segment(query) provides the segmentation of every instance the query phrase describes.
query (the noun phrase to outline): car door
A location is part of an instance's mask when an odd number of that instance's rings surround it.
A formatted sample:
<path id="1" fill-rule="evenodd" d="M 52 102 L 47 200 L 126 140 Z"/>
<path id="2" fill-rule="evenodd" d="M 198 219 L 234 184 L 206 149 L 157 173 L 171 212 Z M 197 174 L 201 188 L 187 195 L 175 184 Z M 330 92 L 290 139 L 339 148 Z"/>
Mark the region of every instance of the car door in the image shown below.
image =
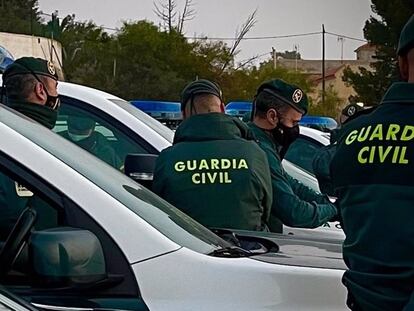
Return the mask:
<path id="1" fill-rule="evenodd" d="M 13 228 L 6 221 L 13 219 L 18 223 L 21 215 L 28 210 L 32 211 L 34 215 L 34 221 L 29 234 L 17 253 L 12 263 L 5 268 L 4 261 L 0 267 L 1 273 L 1 283 L 13 293 L 23 298 L 41 310 L 125 310 L 144 311 L 148 310 L 143 300 L 135 277 L 130 265 L 123 252 L 103 228 L 88 214 L 62 192 L 54 187 L 52 181 L 44 180 L 35 174 L 31 170 L 9 156 L 2 150 L 0 154 L 0 179 L 5 180 L 2 184 L 9 183 L 13 186 L 8 188 L 14 190 L 15 201 L 24 200 L 24 208 L 20 211 L 15 211 L 15 217 L 3 218 L 2 213 L 6 207 L 13 210 L 14 206 L 4 206 L 9 202 L 2 200 L 0 211 L 0 227 Z M 48 264 L 33 256 L 33 237 L 43 233 L 47 234 L 57 230 L 73 230 L 88 231 L 95 236 L 101 245 L 105 263 L 106 276 L 96 281 L 82 283 L 82 279 L 76 282 L 67 281 L 66 277 L 62 279 L 39 274 L 35 266 Z M 6 247 L 3 239 L 1 246 L 0 258 L 4 259 L 3 252 Z M 10 230 L 9 237 L 13 236 Z M 70 269 L 69 263 L 66 268 Z"/>

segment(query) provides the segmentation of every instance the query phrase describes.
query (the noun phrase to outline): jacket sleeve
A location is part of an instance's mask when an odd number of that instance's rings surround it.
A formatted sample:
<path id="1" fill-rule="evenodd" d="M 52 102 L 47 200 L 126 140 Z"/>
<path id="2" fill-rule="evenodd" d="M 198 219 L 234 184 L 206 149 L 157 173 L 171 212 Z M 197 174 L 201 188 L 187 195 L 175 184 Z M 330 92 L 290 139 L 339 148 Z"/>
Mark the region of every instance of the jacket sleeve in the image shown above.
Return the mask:
<path id="1" fill-rule="evenodd" d="M 260 190 L 261 200 L 261 204 L 263 209 L 262 220 L 262 224 L 268 226 L 271 212 L 273 196 L 271 177 L 270 173 L 269 166 L 266 154 L 260 149 L 257 150 L 262 154 L 256 156 L 257 169 L 253 170 L 256 178 L 257 186 L 256 184 L 257 189 L 262 189 Z"/>
<path id="2" fill-rule="evenodd" d="M 322 225 L 336 216 L 337 212 L 336 208 L 326 197 L 315 192 L 296 181 L 287 174 L 282 167 L 281 163 L 274 150 L 265 150 L 268 157 L 270 167 L 273 192 L 273 199 L 271 215 L 272 219 L 277 218 L 281 220 L 283 224 L 294 227 L 315 228 Z M 270 229 L 272 230 L 272 225 Z"/>
<path id="3" fill-rule="evenodd" d="M 327 196 L 316 192 L 312 189 L 306 186 L 297 180 L 286 173 L 282 167 L 283 172 L 282 172 L 286 177 L 290 186 L 291 186 L 293 192 L 299 199 L 304 200 L 309 202 L 314 201 L 318 203 L 324 204 L 330 202 Z"/>
<path id="4" fill-rule="evenodd" d="M 153 182 L 151 190 L 162 198 L 163 198 L 164 194 L 165 180 L 164 175 L 162 171 L 164 166 L 162 158 L 163 156 L 163 152 L 161 152 L 161 153 L 157 159 L 155 169 L 154 168 Z"/>
<path id="5" fill-rule="evenodd" d="M 330 164 L 335 154 L 336 150 L 336 144 L 326 146 L 322 147 L 316 154 L 313 160 L 312 164 L 314 172 L 319 184 L 320 188 L 322 192 L 332 196 L 334 195 L 332 179 L 330 173 Z"/>

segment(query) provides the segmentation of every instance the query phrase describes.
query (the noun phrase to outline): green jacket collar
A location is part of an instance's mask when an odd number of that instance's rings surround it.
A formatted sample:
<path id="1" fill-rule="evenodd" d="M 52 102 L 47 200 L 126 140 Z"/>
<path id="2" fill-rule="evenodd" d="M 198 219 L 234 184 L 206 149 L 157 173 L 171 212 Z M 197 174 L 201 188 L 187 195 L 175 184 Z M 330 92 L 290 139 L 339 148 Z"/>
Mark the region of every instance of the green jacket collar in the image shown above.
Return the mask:
<path id="1" fill-rule="evenodd" d="M 253 134 L 256 139 L 257 140 L 263 143 L 265 143 L 269 145 L 274 149 L 277 150 L 279 146 L 266 131 L 259 127 L 255 124 L 252 122 L 247 123 L 252 130 Z"/>
<path id="2" fill-rule="evenodd" d="M 237 118 L 226 115 L 223 113 L 208 113 L 206 114 L 201 114 L 192 116 L 180 124 L 176 131 L 174 139 L 174 144 L 181 142 L 198 141 L 223 140 L 228 140 L 242 138 L 252 140 L 253 138 L 250 130 L 246 124 Z"/>
<path id="3" fill-rule="evenodd" d="M 393 84 L 392 84 L 384 96 L 382 100 L 382 104 L 405 103 L 410 104 L 414 104 L 414 83 L 402 82 L 397 82 Z"/>

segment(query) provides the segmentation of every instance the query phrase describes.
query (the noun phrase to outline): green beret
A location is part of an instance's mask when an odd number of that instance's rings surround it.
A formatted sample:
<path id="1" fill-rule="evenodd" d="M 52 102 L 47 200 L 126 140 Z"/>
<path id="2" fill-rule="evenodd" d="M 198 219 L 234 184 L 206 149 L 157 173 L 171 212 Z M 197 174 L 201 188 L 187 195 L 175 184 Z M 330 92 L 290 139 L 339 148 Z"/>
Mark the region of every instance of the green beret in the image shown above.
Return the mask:
<path id="1" fill-rule="evenodd" d="M 411 17 L 405 25 L 402 31 L 401 31 L 397 52 L 397 54 L 401 56 L 402 55 L 406 54 L 411 48 L 414 48 L 414 15 L 411 16 Z"/>
<path id="2" fill-rule="evenodd" d="M 36 77 L 39 75 L 46 76 L 55 80 L 58 80 L 57 72 L 52 62 L 40 58 L 28 57 L 23 57 L 16 60 L 8 66 L 3 74 L 3 80 L 5 81 L 9 78 L 16 75 L 32 74 Z"/>
<path id="3" fill-rule="evenodd" d="M 257 91 L 257 95 L 258 93 L 265 92 L 272 95 L 293 108 L 302 114 L 306 114 L 308 109 L 308 99 L 306 95 L 303 90 L 296 86 L 288 83 L 280 79 L 274 79 L 261 84 Z"/>
<path id="4" fill-rule="evenodd" d="M 203 94 L 211 94 L 217 96 L 222 102 L 222 92 L 219 86 L 215 83 L 205 79 L 200 79 L 190 83 L 186 86 L 182 92 L 181 97 L 181 110 L 184 110 L 187 103 L 193 96 Z"/>

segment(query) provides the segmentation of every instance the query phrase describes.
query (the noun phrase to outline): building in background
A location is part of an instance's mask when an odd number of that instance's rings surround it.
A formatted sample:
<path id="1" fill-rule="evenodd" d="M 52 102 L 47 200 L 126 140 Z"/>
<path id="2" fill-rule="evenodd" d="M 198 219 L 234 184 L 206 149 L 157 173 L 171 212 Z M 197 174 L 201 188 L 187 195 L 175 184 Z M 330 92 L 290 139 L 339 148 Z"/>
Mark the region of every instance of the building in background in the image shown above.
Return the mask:
<path id="1" fill-rule="evenodd" d="M 62 67 L 62 46 L 58 41 L 47 38 L 35 36 L 0 32 L 0 46 L 6 49 L 11 55 L 15 59 L 25 56 L 37 57 L 52 61 L 57 70 L 60 81 L 64 78 Z"/>
<path id="2" fill-rule="evenodd" d="M 366 68 L 368 70 L 372 70 L 371 63 L 375 61 L 376 46 L 366 43 L 355 50 L 356 55 L 356 59 L 352 60 L 325 60 L 325 89 L 327 90 L 331 87 L 338 95 L 344 107 L 351 95 L 356 95 L 355 91 L 351 86 L 347 86 L 342 80 L 344 70 L 348 67 L 352 69 L 353 71 L 358 72 L 360 67 Z M 285 59 L 278 58 L 276 64 L 293 71 L 297 70 L 309 76 L 315 87 L 314 92 L 308 94 L 314 102 L 318 102 L 318 98 L 322 90 L 322 64 L 321 60 Z"/>

